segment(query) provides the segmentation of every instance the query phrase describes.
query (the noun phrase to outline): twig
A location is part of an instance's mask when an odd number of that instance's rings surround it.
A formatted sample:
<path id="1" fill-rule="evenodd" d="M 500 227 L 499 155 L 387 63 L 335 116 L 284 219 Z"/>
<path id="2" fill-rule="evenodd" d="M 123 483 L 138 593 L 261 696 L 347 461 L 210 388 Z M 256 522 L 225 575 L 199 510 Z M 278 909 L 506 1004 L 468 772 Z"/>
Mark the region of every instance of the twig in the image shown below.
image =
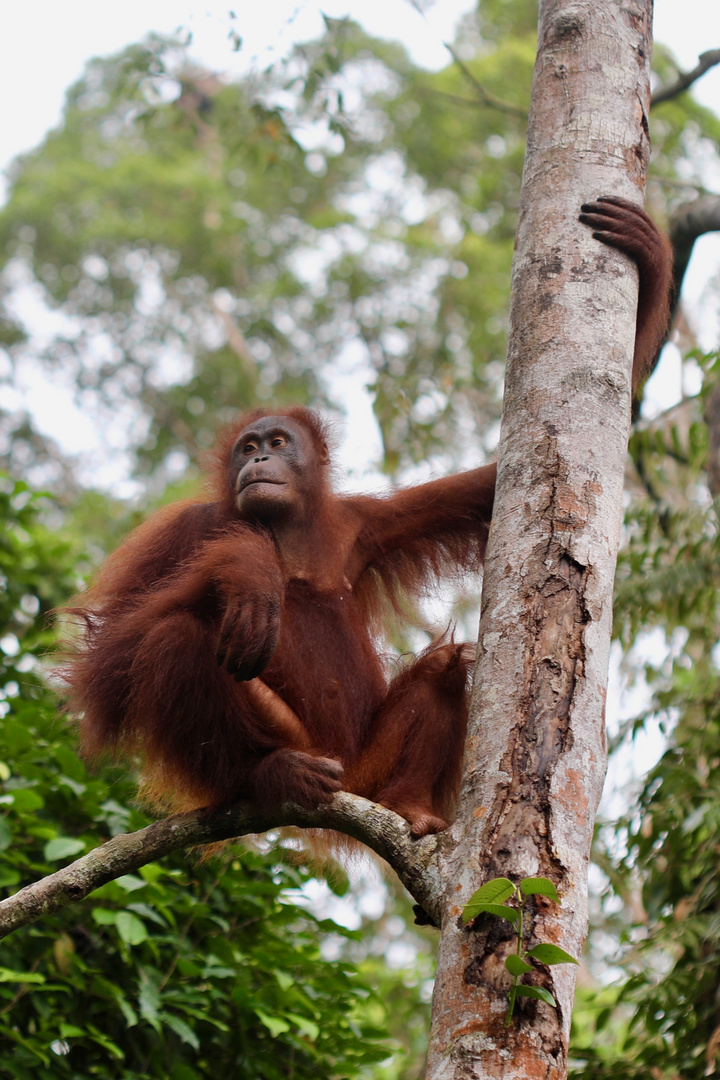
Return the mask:
<path id="1" fill-rule="evenodd" d="M 444 43 L 446 47 L 464 76 L 476 91 L 481 101 L 487 106 L 509 114 L 517 116 L 527 120 L 528 114 L 527 110 L 499 98 L 487 91 L 477 79 L 458 55 L 451 45 Z"/>
<path id="2" fill-rule="evenodd" d="M 408 823 L 392 811 L 351 793 L 339 792 L 330 805 L 310 810 L 286 803 L 275 812 L 262 812 L 248 803 L 240 803 L 210 814 L 202 810 L 171 816 L 134 833 L 118 835 L 66 867 L 26 887 L 0 903 L 0 939 L 19 928 L 83 899 L 95 889 L 111 880 L 176 851 L 219 842 L 241 836 L 286 826 L 333 829 L 361 841 L 389 863 L 412 896 L 439 925 L 442 883 L 436 860 L 442 837 L 431 836 L 418 840 L 411 837 Z"/>
<path id="3" fill-rule="evenodd" d="M 438 89 L 431 87 L 421 87 L 419 91 L 427 96 L 441 97 L 458 105 L 474 109 L 479 109 L 485 106 L 486 102 L 477 98 L 467 98 L 451 92 Z"/>
<path id="4" fill-rule="evenodd" d="M 651 96 L 651 108 L 677 96 L 688 88 L 711 68 L 720 63 L 720 49 L 713 49 L 700 54 L 698 65 L 688 73 L 679 73 L 677 80 L 668 86 L 660 89 Z"/>

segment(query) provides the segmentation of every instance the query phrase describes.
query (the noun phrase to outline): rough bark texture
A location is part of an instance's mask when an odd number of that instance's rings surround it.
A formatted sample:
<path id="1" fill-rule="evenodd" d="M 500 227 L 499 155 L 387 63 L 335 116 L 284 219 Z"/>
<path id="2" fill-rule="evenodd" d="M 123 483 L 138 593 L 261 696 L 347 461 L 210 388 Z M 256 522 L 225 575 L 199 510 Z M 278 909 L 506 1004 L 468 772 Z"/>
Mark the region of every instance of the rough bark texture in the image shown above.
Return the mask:
<path id="1" fill-rule="evenodd" d="M 441 844 L 438 851 L 446 888 L 427 1077 L 431 1080 L 470 1080 L 493 1077 L 558 1080 L 565 1075 L 575 973 L 574 966 L 541 967 L 522 980 L 552 991 L 559 1008 L 523 998 L 509 1029 L 504 1024 L 511 979 L 503 963 L 515 940 L 509 922 L 489 917 L 474 930 L 463 929 L 459 914 L 471 895 L 488 878 L 543 875 L 555 881 L 563 901 L 560 907 L 538 898 L 531 910 L 524 943 L 553 942 L 579 957 L 587 931 L 587 870 L 594 817 L 606 770 L 604 711 L 612 612 L 612 591 L 622 514 L 622 486 L 630 416 L 630 386 L 637 293 L 636 271 L 628 259 L 601 246 L 577 220 L 581 203 L 609 193 L 641 201 L 649 155 L 646 114 L 649 102 L 651 0 L 545 0 L 540 4 L 539 39 L 513 276 L 510 341 L 495 510 L 486 563 L 479 654 L 459 818 L 452 831 L 457 846 Z"/>

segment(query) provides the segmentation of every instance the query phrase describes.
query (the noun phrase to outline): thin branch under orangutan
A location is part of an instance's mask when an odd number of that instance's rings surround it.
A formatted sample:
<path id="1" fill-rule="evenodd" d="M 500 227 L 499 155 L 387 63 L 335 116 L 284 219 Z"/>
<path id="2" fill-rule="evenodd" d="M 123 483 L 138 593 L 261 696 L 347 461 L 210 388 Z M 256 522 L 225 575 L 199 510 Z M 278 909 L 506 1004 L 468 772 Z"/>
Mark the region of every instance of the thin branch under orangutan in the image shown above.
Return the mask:
<path id="1" fill-rule="evenodd" d="M 26 925 L 82 900 L 102 885 L 171 853 L 287 826 L 331 829 L 359 840 L 391 865 L 404 885 L 433 922 L 439 922 L 441 889 L 435 858 L 440 840 L 432 836 L 419 840 L 412 837 L 407 823 L 392 811 L 354 795 L 340 791 L 330 804 L 313 810 L 287 804 L 271 814 L 249 803 L 239 803 L 209 814 L 202 810 L 170 816 L 134 833 L 118 835 L 66 867 L 26 887 L 0 903 L 0 939 Z"/>

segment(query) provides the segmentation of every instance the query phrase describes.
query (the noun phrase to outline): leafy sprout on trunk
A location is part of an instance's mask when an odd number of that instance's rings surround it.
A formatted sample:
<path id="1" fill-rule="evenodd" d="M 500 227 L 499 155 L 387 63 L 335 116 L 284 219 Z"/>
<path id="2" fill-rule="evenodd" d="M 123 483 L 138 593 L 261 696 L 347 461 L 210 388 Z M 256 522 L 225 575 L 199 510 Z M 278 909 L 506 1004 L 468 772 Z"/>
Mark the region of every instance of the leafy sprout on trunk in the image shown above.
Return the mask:
<path id="1" fill-rule="evenodd" d="M 506 957 L 505 965 L 513 980 L 508 1003 L 506 1026 L 510 1026 L 517 997 L 538 999 L 555 1008 L 556 1000 L 549 991 L 542 987 L 518 983 L 519 978 L 536 970 L 533 964 L 528 962 L 528 957 L 546 966 L 568 963 L 579 964 L 578 960 L 555 944 L 539 942 L 529 949 L 523 947 L 525 909 L 529 896 L 542 895 L 559 905 L 560 901 L 555 885 L 549 879 L 542 877 L 530 877 L 521 880 L 517 886 L 508 878 L 500 877 L 491 879 L 475 892 L 463 909 L 462 918 L 466 925 L 482 913 L 507 920 L 513 924 L 517 933 L 516 949 Z"/>

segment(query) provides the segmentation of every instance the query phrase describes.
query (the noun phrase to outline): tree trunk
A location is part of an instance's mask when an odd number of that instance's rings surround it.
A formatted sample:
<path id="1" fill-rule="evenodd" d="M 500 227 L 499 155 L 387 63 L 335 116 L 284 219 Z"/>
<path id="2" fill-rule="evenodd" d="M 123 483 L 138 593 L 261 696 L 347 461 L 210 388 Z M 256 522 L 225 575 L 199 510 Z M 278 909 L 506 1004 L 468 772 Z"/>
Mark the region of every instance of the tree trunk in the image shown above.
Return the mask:
<path id="1" fill-rule="evenodd" d="M 446 887 L 427 1080 L 564 1078 L 575 980 L 575 966 L 537 967 L 524 981 L 552 992 L 558 1009 L 536 1000 L 519 999 L 509 1028 L 505 1024 L 511 980 L 503 962 L 517 941 L 510 922 L 486 915 L 473 930 L 462 927 L 461 910 L 474 891 L 490 877 L 546 876 L 557 885 L 562 905 L 538 897 L 530 902 L 524 945 L 550 941 L 579 957 L 587 931 L 587 872 L 594 819 L 606 768 L 604 712 L 611 627 L 613 582 L 621 529 L 623 476 L 629 428 L 637 279 L 631 260 L 599 244 L 577 219 L 582 203 L 608 193 L 641 200 L 649 154 L 647 127 L 652 0 L 540 0 L 538 47 L 513 275 L 510 340 L 495 509 L 486 563 L 479 653 L 459 817 L 440 853 Z"/>

